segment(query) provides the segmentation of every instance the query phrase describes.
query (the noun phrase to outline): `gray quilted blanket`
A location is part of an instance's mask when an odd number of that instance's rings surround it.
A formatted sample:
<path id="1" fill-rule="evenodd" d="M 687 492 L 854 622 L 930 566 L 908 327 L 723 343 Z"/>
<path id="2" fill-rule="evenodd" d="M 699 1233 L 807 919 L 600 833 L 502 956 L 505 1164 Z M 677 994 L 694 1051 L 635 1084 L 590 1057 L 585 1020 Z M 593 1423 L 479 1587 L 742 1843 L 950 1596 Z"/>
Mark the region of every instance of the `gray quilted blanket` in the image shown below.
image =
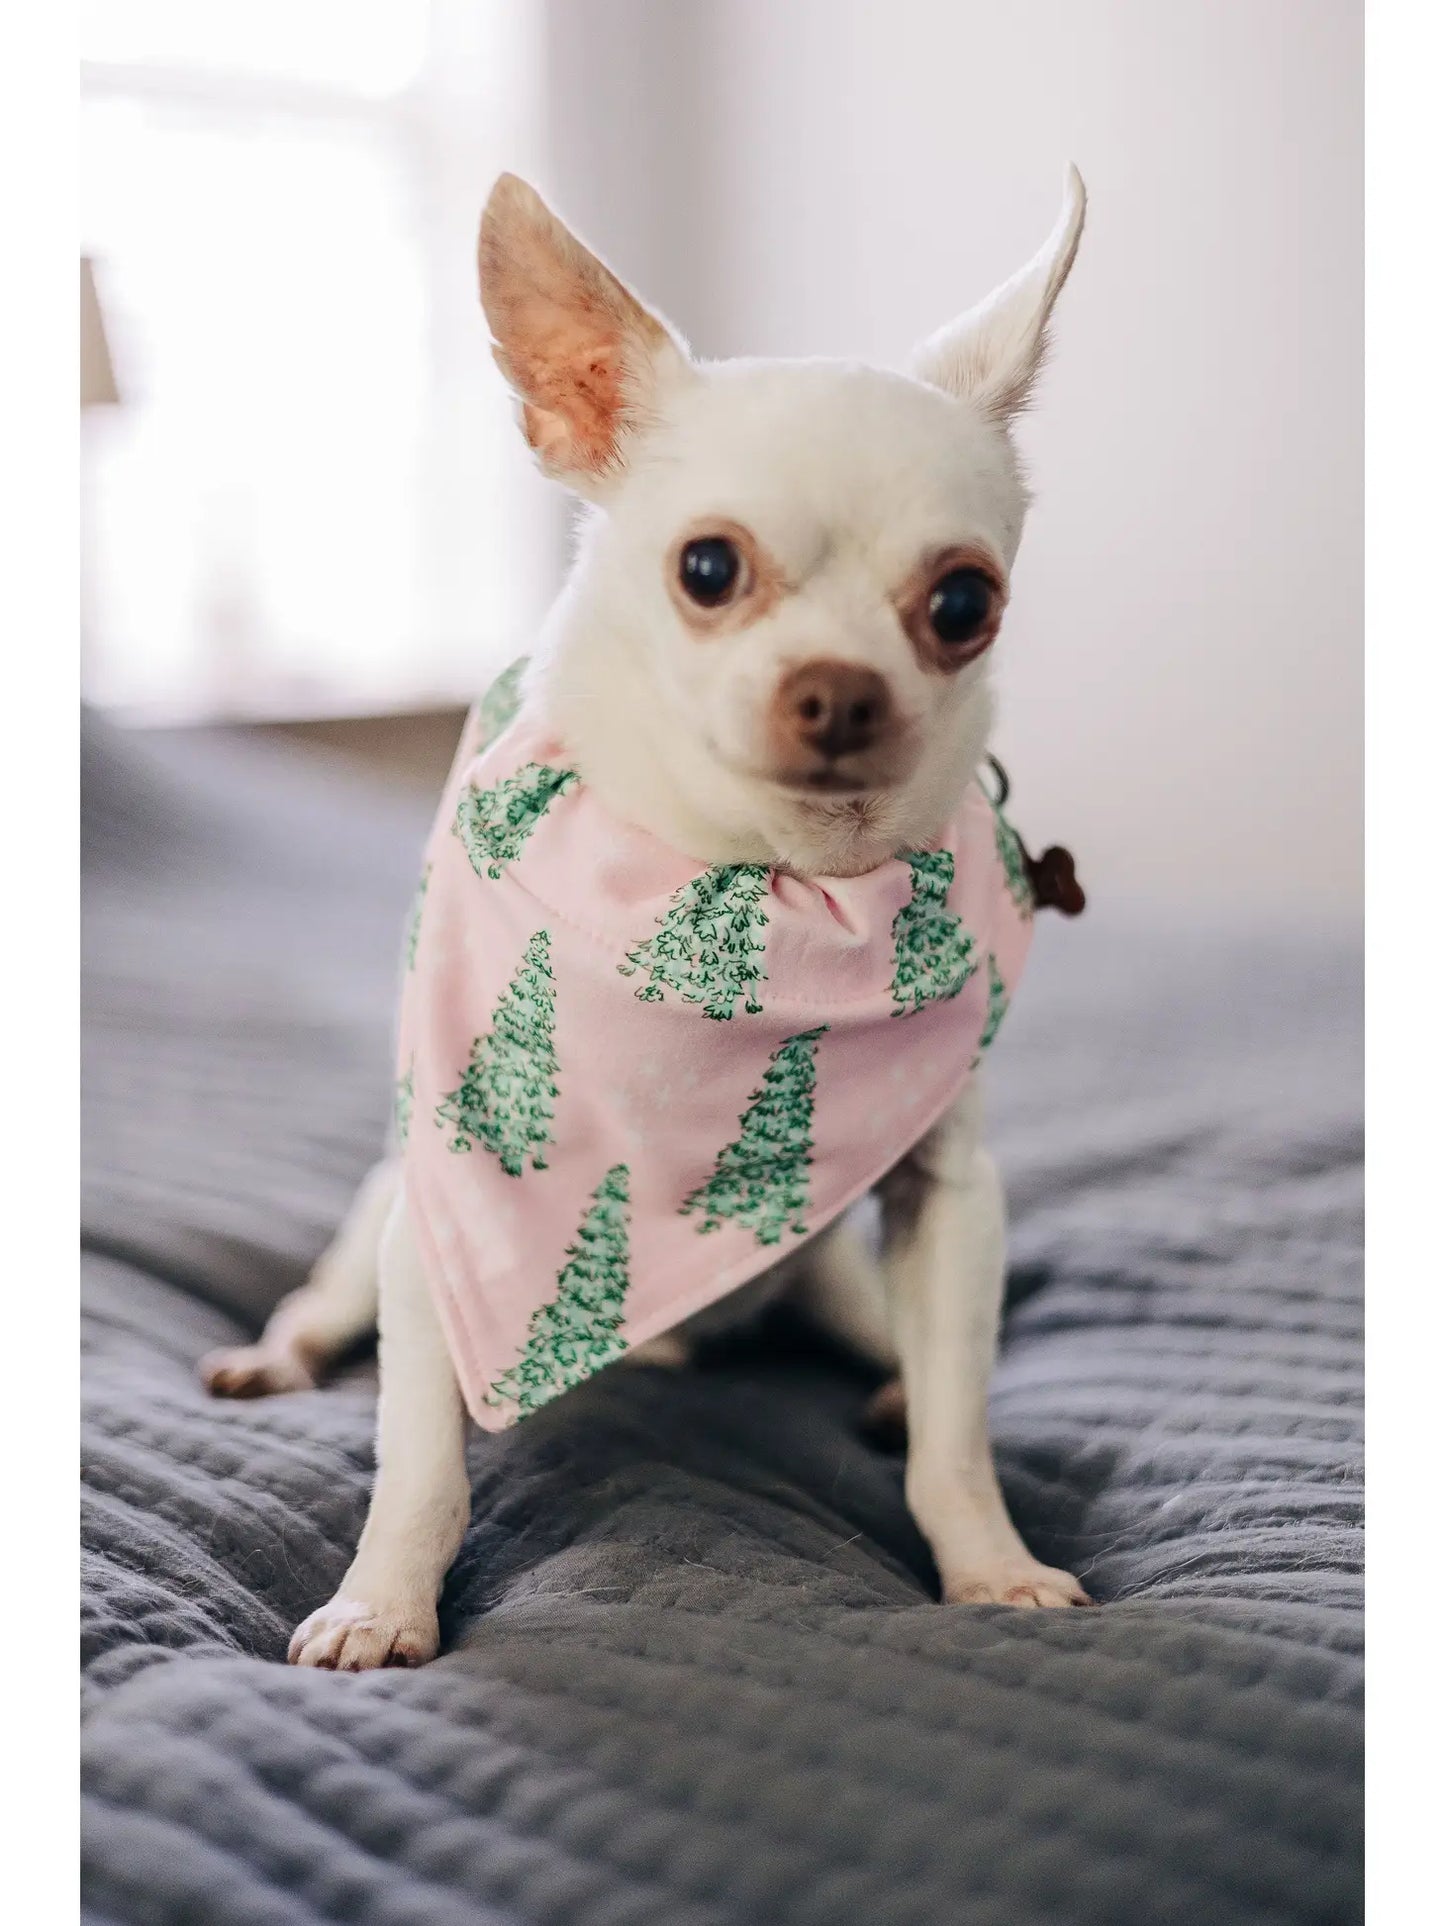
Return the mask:
<path id="1" fill-rule="evenodd" d="M 859 1435 L 866 1379 L 783 1322 L 686 1374 L 612 1372 L 472 1453 L 475 1519 L 444 1599 L 444 1657 L 423 1671 L 337 1677 L 281 1664 L 290 1627 L 333 1589 L 348 1560 L 367 1500 L 374 1385 L 364 1360 L 327 1389 L 249 1406 L 208 1402 L 193 1376 L 198 1353 L 253 1327 L 321 1247 L 382 1135 L 393 966 L 427 809 L 385 800 L 328 764 L 203 738 L 147 747 L 88 725 L 85 744 L 84 1880 L 92 1926 L 365 1922 L 370 1926 L 934 1926 L 1230 1926 L 1354 1921 L 1360 1917 L 1359 957 L 1334 942 L 1123 931 L 1098 907 L 1077 927 L 1047 919 L 993 1067 L 992 1098 L 1014 1216 L 1011 1307 L 992 1415 L 1010 1504 L 1037 1553 L 1080 1572 L 1104 1609 L 1064 1615 L 942 1605 L 901 1496 L 901 1463 Z"/>

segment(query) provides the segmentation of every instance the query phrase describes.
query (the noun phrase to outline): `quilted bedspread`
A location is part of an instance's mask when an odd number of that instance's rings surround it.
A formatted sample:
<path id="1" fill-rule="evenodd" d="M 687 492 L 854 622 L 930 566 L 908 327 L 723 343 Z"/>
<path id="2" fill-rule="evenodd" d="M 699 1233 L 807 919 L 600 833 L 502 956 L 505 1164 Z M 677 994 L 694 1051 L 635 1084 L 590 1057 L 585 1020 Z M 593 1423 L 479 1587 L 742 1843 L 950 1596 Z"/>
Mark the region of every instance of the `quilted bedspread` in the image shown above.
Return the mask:
<path id="1" fill-rule="evenodd" d="M 1103 1609 L 1055 1614 L 944 1605 L 902 1498 L 902 1463 L 859 1433 L 868 1378 L 782 1320 L 687 1372 L 612 1371 L 471 1454 L 475 1518 L 443 1599 L 444 1656 L 421 1671 L 337 1676 L 282 1664 L 290 1628 L 338 1583 L 358 1533 L 369 1487 L 375 1379 L 363 1360 L 325 1389 L 246 1406 L 209 1401 L 194 1376 L 199 1353 L 253 1328 L 320 1250 L 382 1138 L 397 946 L 429 806 L 391 801 L 322 760 L 199 737 L 148 746 L 88 724 L 85 745 L 84 1888 L 91 1926 L 310 1926 L 769 1926 L 1222 1926 L 1354 1921 L 1361 1916 L 1360 964 L 1339 941 L 1127 931 L 1097 904 L 1077 927 L 1046 918 L 989 1084 L 1013 1216 L 1010 1308 L 992 1422 L 1013 1515 L 1041 1558 L 1076 1569 Z"/>

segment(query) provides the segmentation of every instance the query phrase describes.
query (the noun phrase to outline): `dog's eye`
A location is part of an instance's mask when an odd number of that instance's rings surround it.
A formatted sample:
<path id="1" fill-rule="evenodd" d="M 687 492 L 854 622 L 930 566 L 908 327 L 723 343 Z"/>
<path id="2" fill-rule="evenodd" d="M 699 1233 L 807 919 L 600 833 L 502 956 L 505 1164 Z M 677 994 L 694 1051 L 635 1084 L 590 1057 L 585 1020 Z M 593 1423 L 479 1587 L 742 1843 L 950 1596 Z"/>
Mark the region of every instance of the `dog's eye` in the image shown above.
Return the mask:
<path id="1" fill-rule="evenodd" d="M 732 541 L 719 535 L 692 539 L 682 548 L 679 560 L 679 576 L 682 588 L 693 601 L 704 607 L 718 607 L 732 596 L 741 578 L 742 566 L 738 550 Z"/>
<path id="2" fill-rule="evenodd" d="M 929 621 L 938 640 L 947 646 L 958 646 L 974 640 L 989 620 L 993 603 L 993 585 L 984 573 L 975 569 L 961 568 L 948 572 L 934 586 L 928 602 Z"/>

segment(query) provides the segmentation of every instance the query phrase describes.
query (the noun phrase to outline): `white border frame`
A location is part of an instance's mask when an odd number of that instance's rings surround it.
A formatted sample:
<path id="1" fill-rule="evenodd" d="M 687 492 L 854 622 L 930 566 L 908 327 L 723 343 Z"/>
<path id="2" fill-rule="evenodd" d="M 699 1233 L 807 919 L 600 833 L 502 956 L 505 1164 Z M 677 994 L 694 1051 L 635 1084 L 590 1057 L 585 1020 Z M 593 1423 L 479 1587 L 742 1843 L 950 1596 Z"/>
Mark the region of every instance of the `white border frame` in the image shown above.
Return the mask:
<path id="1" fill-rule="evenodd" d="M 1445 67 L 1445 29 L 1439 9 L 1407 0 L 1372 0 L 1366 10 L 1366 628 L 1368 1297 L 1370 1302 L 1367 1389 L 1370 1424 L 1370 1685 L 1368 1718 L 1368 1914 L 1380 1926 L 1424 1918 L 1438 1908 L 1440 1686 L 1435 1644 L 1445 1570 L 1438 1502 L 1442 1356 L 1445 1352 L 1445 1262 L 1441 1256 L 1441 1074 L 1445 1069 L 1438 931 L 1445 927 L 1445 907 L 1435 890 L 1445 619 L 1440 614 L 1445 495 L 1440 476 L 1442 432 L 1441 260 L 1442 122 L 1439 82 Z"/>

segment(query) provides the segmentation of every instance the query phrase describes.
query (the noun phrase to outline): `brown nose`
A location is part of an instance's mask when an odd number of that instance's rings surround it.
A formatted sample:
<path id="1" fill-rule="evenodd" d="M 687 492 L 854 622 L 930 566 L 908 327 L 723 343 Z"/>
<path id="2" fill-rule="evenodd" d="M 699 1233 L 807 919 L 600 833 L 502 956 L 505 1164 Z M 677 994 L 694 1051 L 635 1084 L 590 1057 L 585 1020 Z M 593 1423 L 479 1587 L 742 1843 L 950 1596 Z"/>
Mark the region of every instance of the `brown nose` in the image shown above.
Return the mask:
<path id="1" fill-rule="evenodd" d="M 871 669 L 836 661 L 818 660 L 798 666 L 781 679 L 773 699 L 774 721 L 778 734 L 791 746 L 804 748 L 831 759 L 863 750 L 876 741 L 890 718 L 889 688 L 883 678 Z"/>

